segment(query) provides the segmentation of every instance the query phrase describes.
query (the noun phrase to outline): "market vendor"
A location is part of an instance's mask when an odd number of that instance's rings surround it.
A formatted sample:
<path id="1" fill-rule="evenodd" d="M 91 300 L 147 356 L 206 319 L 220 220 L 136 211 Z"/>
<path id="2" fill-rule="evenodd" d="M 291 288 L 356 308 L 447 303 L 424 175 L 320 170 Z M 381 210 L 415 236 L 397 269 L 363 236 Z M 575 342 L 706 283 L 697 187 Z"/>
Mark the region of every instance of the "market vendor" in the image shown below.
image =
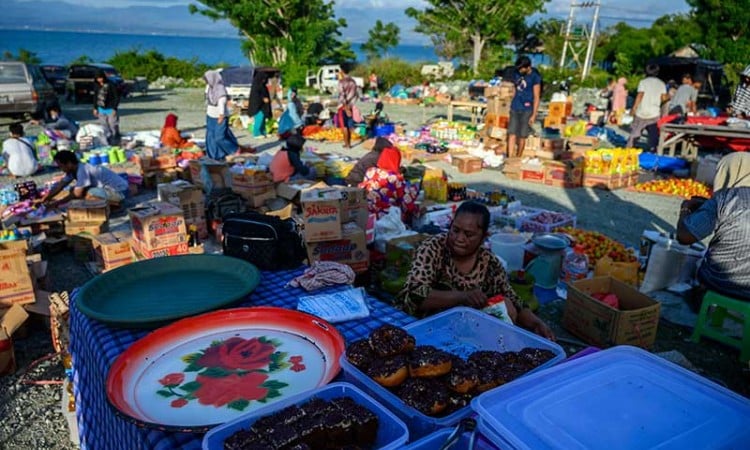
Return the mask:
<path id="1" fill-rule="evenodd" d="M 696 292 L 702 299 L 702 294 L 708 289 L 733 298 L 750 301 L 750 230 L 750 154 L 738 152 L 727 155 L 719 161 L 714 182 L 714 192 L 710 200 L 696 198 L 682 202 L 677 230 L 677 238 L 680 243 L 689 245 L 713 235 L 706 254 L 698 270 L 697 277 L 701 285 Z"/>
<path id="2" fill-rule="evenodd" d="M 411 216 L 418 211 L 416 200 L 418 195 L 417 188 L 408 184 L 401 172 L 401 152 L 391 144 L 381 150 L 375 166 L 367 169 L 363 180 L 358 186 L 365 189 L 367 195 L 368 211 L 379 218 L 388 213 L 392 207 L 399 208 L 402 214 L 402 220 L 408 222 Z"/>
<path id="3" fill-rule="evenodd" d="M 729 111 L 732 115 L 739 117 L 746 118 L 750 117 L 750 64 L 740 73 L 740 80 L 730 106 Z"/>
<path id="4" fill-rule="evenodd" d="M 192 141 L 183 137 L 182 134 L 177 127 L 178 118 L 175 114 L 171 113 L 166 116 L 160 136 L 160 141 L 163 146 L 175 149 L 189 148 L 195 145 Z"/>
<path id="5" fill-rule="evenodd" d="M 293 134 L 287 138 L 285 147 L 279 150 L 273 158 L 270 164 L 269 168 L 274 182 L 286 182 L 296 179 L 309 179 L 315 177 L 313 169 L 301 161 L 301 152 L 304 146 L 305 140 L 300 134 Z"/>
<path id="6" fill-rule="evenodd" d="M 553 340 L 554 335 L 550 328 L 528 308 L 513 290 L 499 258 L 486 249 L 483 244 L 488 235 L 490 216 L 489 210 L 483 205 L 472 201 L 465 202 L 457 209 L 448 233 L 435 236 L 423 242 L 417 250 L 404 288 L 397 297 L 396 306 L 415 316 L 427 316 L 455 306 L 466 306 L 479 309 L 487 306 L 488 299 L 498 295 L 504 296 L 509 315 L 515 324 Z"/>
<path id="7" fill-rule="evenodd" d="M 393 147 L 392 143 L 387 139 L 382 137 L 377 137 L 372 150 L 359 159 L 347 176 L 345 180 L 348 185 L 352 186 L 356 186 L 364 180 L 365 174 L 369 168 L 376 167 L 381 154 L 382 150 L 389 147 Z"/>
<path id="8" fill-rule="evenodd" d="M 46 196 L 41 199 L 43 203 L 53 206 L 64 203 L 76 198 L 98 198 L 116 204 L 123 200 L 128 190 L 128 182 L 116 173 L 103 166 L 97 166 L 86 163 L 81 163 L 72 151 L 59 151 L 54 157 L 54 161 L 65 174 L 61 181 L 55 184 Z M 75 184 L 66 197 L 57 201 L 51 200 L 74 180 Z"/>

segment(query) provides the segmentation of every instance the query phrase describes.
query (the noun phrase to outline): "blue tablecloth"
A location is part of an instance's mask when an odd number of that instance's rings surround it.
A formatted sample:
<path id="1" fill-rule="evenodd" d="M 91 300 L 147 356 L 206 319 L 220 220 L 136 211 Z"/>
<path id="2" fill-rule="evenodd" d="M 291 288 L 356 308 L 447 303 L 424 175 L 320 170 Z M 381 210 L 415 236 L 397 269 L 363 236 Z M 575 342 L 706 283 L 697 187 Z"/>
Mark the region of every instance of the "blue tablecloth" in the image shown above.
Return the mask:
<path id="1" fill-rule="evenodd" d="M 71 332 L 70 347 L 74 368 L 74 384 L 81 449 L 101 449 L 200 449 L 203 434 L 193 433 L 172 433 L 140 427 L 118 416 L 107 400 L 105 386 L 108 370 L 118 356 L 137 340 L 148 334 L 148 330 L 122 329 L 113 328 L 84 315 L 76 308 L 74 300 L 71 304 Z M 273 306 L 295 309 L 298 297 L 307 293 L 300 288 L 284 288 L 287 282 L 301 273 L 303 269 L 291 271 L 264 272 L 260 286 L 237 306 Z M 372 314 L 367 318 L 340 323 L 335 326 L 348 343 L 365 336 L 372 330 L 385 323 L 403 326 L 415 319 L 376 299 L 369 297 L 368 302 Z M 346 285 L 314 291 L 316 294 L 346 289 Z"/>

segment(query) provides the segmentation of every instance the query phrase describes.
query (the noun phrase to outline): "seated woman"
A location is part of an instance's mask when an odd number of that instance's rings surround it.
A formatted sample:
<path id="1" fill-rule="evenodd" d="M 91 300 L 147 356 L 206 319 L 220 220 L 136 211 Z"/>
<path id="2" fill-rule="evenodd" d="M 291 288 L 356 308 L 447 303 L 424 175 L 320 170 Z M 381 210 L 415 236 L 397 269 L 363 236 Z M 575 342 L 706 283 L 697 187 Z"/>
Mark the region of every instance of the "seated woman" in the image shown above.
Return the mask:
<path id="1" fill-rule="evenodd" d="M 386 214 L 391 207 L 399 207 L 406 218 L 417 211 L 416 199 L 418 194 L 415 188 L 407 184 L 401 172 L 401 151 L 389 145 L 381 150 L 375 167 L 370 167 L 366 172 L 363 180 L 358 186 L 365 189 L 367 193 L 368 209 L 370 213 L 376 214 L 379 218 Z"/>
<path id="2" fill-rule="evenodd" d="M 286 141 L 286 146 L 278 151 L 271 161 L 269 169 L 274 182 L 287 182 L 294 179 L 307 179 L 315 177 L 314 170 L 302 162 L 300 154 L 304 146 L 305 140 L 300 134 L 293 134 Z"/>
<path id="3" fill-rule="evenodd" d="M 706 254 L 697 274 L 698 280 L 702 284 L 697 293 L 701 298 L 707 288 L 735 299 L 750 301 L 750 154 L 738 152 L 723 157 L 718 164 L 714 182 L 714 192 L 710 200 L 696 199 L 686 200 L 681 204 L 680 217 L 677 227 L 677 238 L 680 243 L 688 245 L 704 239 L 713 234 Z"/>
<path id="4" fill-rule="evenodd" d="M 180 132 L 177 128 L 178 117 L 174 114 L 171 113 L 166 116 L 163 128 L 161 129 L 160 141 L 163 146 L 177 149 L 186 148 L 194 146 L 193 142 L 187 139 L 183 138 Z"/>
<path id="5" fill-rule="evenodd" d="M 470 201 L 462 204 L 457 210 L 448 233 L 435 236 L 423 242 L 417 250 L 403 290 L 398 294 L 396 306 L 415 316 L 424 317 L 457 306 L 480 308 L 487 306 L 487 300 L 497 295 L 505 296 L 509 316 L 515 324 L 554 341 L 554 335 L 550 328 L 528 308 L 513 290 L 500 260 L 482 245 L 489 234 L 490 212 L 484 205 Z"/>
<path id="6" fill-rule="evenodd" d="M 385 138 L 380 137 L 376 139 L 372 150 L 361 157 L 349 173 L 345 180 L 348 185 L 352 186 L 356 186 L 364 180 L 365 174 L 371 167 L 376 167 L 382 151 L 386 148 L 393 146 L 389 140 Z"/>
<path id="7" fill-rule="evenodd" d="M 299 134 L 304 124 L 301 117 L 304 113 L 304 108 L 297 95 L 297 87 L 293 87 L 288 91 L 287 98 L 288 101 L 286 109 L 279 120 L 278 129 L 278 133 L 282 138 L 286 138 L 292 134 Z"/>

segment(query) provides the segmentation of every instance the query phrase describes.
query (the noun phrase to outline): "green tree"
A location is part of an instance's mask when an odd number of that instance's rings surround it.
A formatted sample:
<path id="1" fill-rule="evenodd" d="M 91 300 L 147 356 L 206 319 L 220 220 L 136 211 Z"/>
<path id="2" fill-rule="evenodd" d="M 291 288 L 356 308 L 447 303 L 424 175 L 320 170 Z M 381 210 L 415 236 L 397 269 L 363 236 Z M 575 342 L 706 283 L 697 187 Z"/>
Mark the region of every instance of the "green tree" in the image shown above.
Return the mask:
<path id="1" fill-rule="evenodd" d="M 17 61 L 24 62 L 30 64 L 41 64 L 42 60 L 38 56 L 36 53 L 23 48 L 19 49 L 17 56 L 10 51 L 4 51 L 2 59 L 8 61 Z"/>
<path id="2" fill-rule="evenodd" d="M 367 55 L 368 59 L 375 59 L 383 56 L 388 57 L 388 49 L 398 46 L 400 39 L 400 28 L 394 23 L 383 24 L 382 20 L 377 20 L 373 28 L 368 31 L 369 36 L 368 41 L 361 45 L 361 50 Z"/>
<path id="3" fill-rule="evenodd" d="M 750 52 L 750 10 L 747 0 L 687 0 L 687 4 L 692 7 L 692 13 L 703 37 L 702 43 L 706 45 L 709 56 L 721 62 L 728 63 L 747 63 Z"/>
<path id="4" fill-rule="evenodd" d="M 284 68 L 286 79 L 293 83 L 303 81 L 306 67 L 334 61 L 341 62 L 354 60 L 356 56 L 348 43 L 341 40 L 340 28 L 346 27 L 346 21 L 341 18 L 335 19 L 333 1 L 321 0 L 198 0 L 201 6 L 190 4 L 189 9 L 192 14 L 200 14 L 215 20 L 226 20 L 236 27 L 244 39 L 243 46 L 251 62 L 257 65 L 272 65 Z"/>
<path id="5" fill-rule="evenodd" d="M 509 42 L 528 16 L 536 12 L 542 12 L 545 0 L 508 0 L 504 1 L 490 0 L 426 0 L 429 6 L 423 10 L 412 8 L 406 9 L 406 14 L 417 21 L 416 31 L 430 36 L 443 34 L 451 40 L 469 40 L 471 47 L 471 66 L 475 74 L 478 72 L 483 51 L 488 44 L 502 45 Z"/>
<path id="6" fill-rule="evenodd" d="M 81 55 L 75 59 L 70 62 L 69 65 L 80 64 L 87 64 L 92 63 L 94 62 L 92 58 L 86 55 Z"/>
<path id="7" fill-rule="evenodd" d="M 540 50 L 551 59 L 551 66 L 558 66 L 560 61 L 565 40 L 563 33 L 565 25 L 565 21 L 558 19 L 549 18 L 547 19 L 541 19 L 533 23 L 525 32 L 526 37 L 519 46 L 522 53 L 531 53 Z"/>

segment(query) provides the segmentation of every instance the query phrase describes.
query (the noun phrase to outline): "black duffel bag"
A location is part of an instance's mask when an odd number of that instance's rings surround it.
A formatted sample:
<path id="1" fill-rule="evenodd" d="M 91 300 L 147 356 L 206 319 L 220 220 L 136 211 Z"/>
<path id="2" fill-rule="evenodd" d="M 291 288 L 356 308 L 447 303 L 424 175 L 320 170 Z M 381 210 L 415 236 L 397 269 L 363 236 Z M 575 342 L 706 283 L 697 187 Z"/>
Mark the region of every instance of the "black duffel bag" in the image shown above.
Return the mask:
<path id="1" fill-rule="evenodd" d="M 262 270 L 275 270 L 298 268 L 306 257 L 306 253 L 302 238 L 293 219 L 283 220 L 274 216 L 269 216 L 254 212 L 247 212 L 228 215 L 224 217 L 222 246 L 224 254 L 230 256 L 242 259 L 252 263 Z"/>

